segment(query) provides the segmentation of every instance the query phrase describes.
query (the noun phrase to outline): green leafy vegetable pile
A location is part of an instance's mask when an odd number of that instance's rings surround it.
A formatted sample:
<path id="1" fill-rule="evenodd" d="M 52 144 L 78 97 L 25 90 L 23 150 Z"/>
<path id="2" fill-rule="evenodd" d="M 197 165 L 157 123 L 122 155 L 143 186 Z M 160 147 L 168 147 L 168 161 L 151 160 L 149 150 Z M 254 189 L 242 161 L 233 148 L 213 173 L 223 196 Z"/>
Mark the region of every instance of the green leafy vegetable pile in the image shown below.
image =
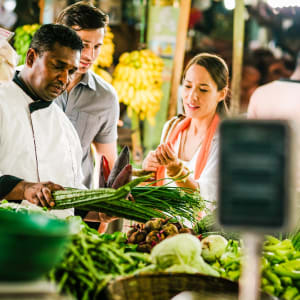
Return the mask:
<path id="1" fill-rule="evenodd" d="M 61 264 L 51 271 L 49 275 L 50 279 L 58 284 L 59 290 L 64 293 L 73 295 L 77 299 L 96 299 L 99 295 L 101 291 L 112 278 L 121 275 L 127 275 L 132 273 L 139 269 L 144 267 L 150 263 L 148 254 L 138 253 L 135 250 L 136 246 L 125 244 L 126 238 L 125 234 L 118 232 L 111 234 L 104 234 L 100 235 L 96 230 L 89 228 L 83 221 L 80 225 L 80 231 L 74 235 L 71 244 L 70 244 L 64 259 Z"/>

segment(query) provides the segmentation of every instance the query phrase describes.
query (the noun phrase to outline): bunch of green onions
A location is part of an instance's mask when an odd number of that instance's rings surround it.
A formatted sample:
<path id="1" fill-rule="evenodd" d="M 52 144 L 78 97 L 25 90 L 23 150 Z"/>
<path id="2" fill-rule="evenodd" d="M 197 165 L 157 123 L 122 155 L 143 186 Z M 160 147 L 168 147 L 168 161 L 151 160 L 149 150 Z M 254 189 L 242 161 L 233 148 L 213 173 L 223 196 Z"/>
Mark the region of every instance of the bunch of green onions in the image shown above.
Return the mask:
<path id="1" fill-rule="evenodd" d="M 88 211 L 100 211 L 108 214 L 112 216 L 120 217 L 139 222 L 145 222 L 152 218 L 173 218 L 180 221 L 187 220 L 194 222 L 199 211 L 205 210 L 206 206 L 206 201 L 201 198 L 199 193 L 191 189 L 180 187 L 176 187 L 160 186 L 156 187 L 151 185 L 143 186 L 138 186 L 141 182 L 145 182 L 150 176 L 146 176 L 137 178 L 117 189 L 107 188 L 103 188 L 91 190 L 69 189 L 53 192 L 53 198 L 55 202 L 54 209 L 77 208 Z M 133 197 L 132 202 L 126 198 L 130 193 Z"/>

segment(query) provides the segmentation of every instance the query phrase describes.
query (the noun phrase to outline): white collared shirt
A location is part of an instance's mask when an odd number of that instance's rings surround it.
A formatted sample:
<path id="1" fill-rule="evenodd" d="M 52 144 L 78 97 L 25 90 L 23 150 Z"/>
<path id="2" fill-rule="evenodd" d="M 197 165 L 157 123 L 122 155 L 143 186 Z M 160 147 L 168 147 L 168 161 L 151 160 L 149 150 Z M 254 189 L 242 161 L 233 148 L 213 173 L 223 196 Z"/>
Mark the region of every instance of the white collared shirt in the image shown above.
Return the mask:
<path id="1" fill-rule="evenodd" d="M 30 182 L 40 182 L 51 181 L 66 187 L 85 188 L 82 184 L 82 175 L 81 168 L 82 152 L 78 136 L 70 121 L 54 102 L 48 107 L 30 113 L 28 105 L 34 101 L 14 82 L 10 82 L 0 85 L 0 175 L 12 175 L 23 179 Z"/>

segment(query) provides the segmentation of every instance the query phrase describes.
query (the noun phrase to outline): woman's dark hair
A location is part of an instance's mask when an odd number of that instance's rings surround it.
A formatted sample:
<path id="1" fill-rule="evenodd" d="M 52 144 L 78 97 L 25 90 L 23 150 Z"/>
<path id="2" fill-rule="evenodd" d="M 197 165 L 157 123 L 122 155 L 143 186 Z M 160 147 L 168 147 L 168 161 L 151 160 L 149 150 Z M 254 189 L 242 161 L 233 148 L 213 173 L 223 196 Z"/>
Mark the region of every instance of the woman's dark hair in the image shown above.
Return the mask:
<path id="1" fill-rule="evenodd" d="M 193 65 L 199 65 L 203 67 L 207 70 L 211 77 L 213 79 L 217 86 L 218 91 L 220 91 L 227 87 L 228 87 L 229 81 L 229 72 L 228 67 L 226 63 L 222 58 L 217 55 L 208 53 L 202 53 L 193 57 L 187 64 L 183 73 L 183 79 L 184 79 L 189 68 Z M 223 102 L 224 104 L 225 111 L 228 111 L 227 103 L 225 98 Z"/>
<path id="2" fill-rule="evenodd" d="M 57 43 L 63 46 L 68 47 L 72 49 L 81 51 L 83 47 L 82 41 L 75 31 L 63 25 L 53 24 L 47 24 L 41 26 L 36 32 L 33 37 L 29 48 L 33 48 L 40 56 L 44 52 L 53 50 L 55 44 Z"/>
<path id="3" fill-rule="evenodd" d="M 101 28 L 105 28 L 108 22 L 108 16 L 99 9 L 94 6 L 90 3 L 85 2 L 81 1 L 69 6 L 62 10 L 56 19 L 56 23 L 65 25 L 69 27 L 74 27 L 75 30 L 96 29 Z"/>

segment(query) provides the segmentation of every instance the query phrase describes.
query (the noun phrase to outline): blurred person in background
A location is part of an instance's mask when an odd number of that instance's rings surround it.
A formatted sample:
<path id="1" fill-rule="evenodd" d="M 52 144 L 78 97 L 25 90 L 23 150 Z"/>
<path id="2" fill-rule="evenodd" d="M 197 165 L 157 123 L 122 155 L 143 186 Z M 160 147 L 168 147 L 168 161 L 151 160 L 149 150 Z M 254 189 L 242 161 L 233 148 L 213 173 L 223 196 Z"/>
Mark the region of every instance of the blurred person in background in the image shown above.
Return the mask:
<path id="1" fill-rule="evenodd" d="M 291 121 L 292 126 L 295 130 L 298 150 L 300 146 L 300 103 L 299 99 L 300 91 L 300 50 L 298 54 L 296 66 L 292 75 L 288 78 L 282 78 L 263 85 L 257 88 L 251 97 L 248 109 L 248 118 L 253 119 L 279 119 Z M 297 187 L 300 191 L 300 162 L 299 158 L 297 162 L 298 166 L 298 169 L 296 181 Z"/>

